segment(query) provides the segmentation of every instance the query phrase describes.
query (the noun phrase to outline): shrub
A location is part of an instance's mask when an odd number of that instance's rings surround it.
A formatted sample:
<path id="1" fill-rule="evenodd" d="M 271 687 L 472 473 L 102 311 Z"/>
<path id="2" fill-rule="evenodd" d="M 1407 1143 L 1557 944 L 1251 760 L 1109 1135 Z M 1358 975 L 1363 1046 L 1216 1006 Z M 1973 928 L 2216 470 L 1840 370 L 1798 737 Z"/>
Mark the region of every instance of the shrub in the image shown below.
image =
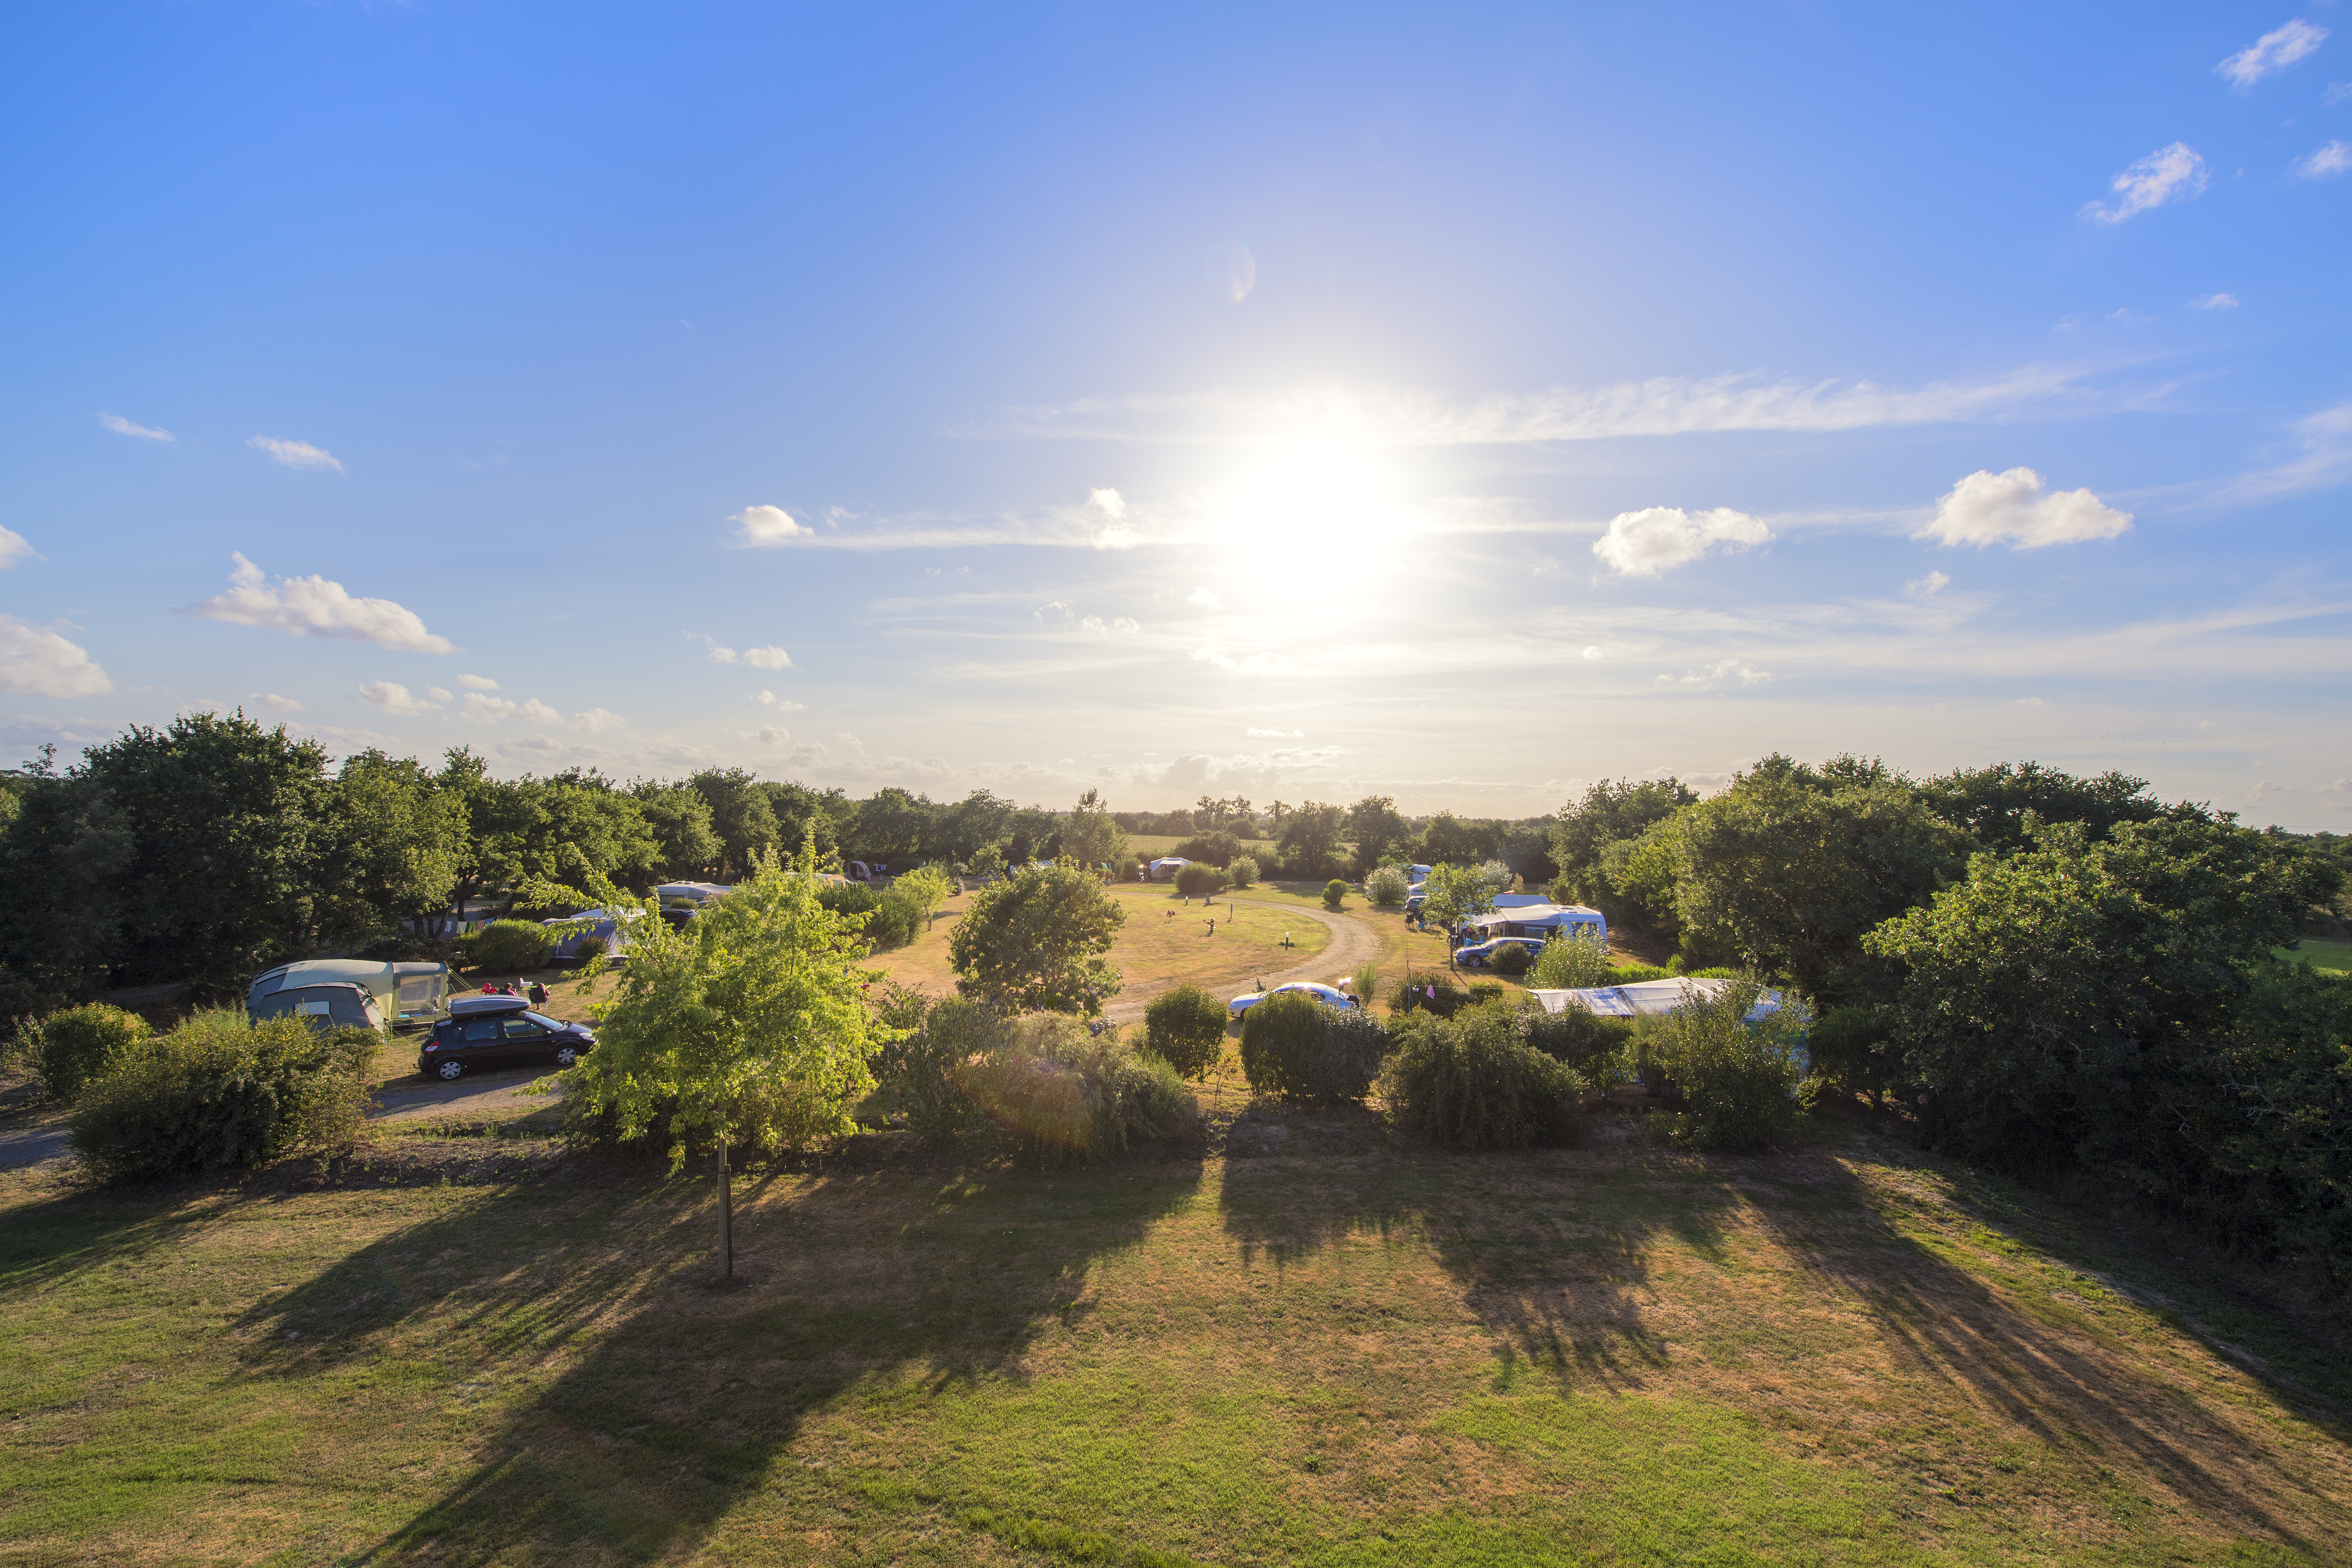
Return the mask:
<path id="1" fill-rule="evenodd" d="M 1367 962 L 1359 966 L 1353 973 L 1350 984 L 1351 994 L 1359 1000 L 1360 1006 L 1370 1007 L 1377 998 L 1380 973 L 1377 963 Z"/>
<path id="2" fill-rule="evenodd" d="M 1234 886 L 1240 889 L 1247 889 L 1257 881 L 1260 874 L 1257 861 L 1253 858 L 1245 855 L 1235 858 L 1228 868 L 1228 874 Z"/>
<path id="3" fill-rule="evenodd" d="M 1370 1014 L 1359 1008 L 1339 1011 L 1325 1006 L 1305 993 L 1280 993 L 1253 1006 L 1244 1015 L 1241 1053 L 1244 1075 L 1254 1093 L 1325 1103 L 1362 1100 L 1377 1078 L 1387 1046 L 1387 1032 Z"/>
<path id="4" fill-rule="evenodd" d="M 1188 897 L 1205 897 L 1218 891 L 1224 883 L 1224 876 L 1216 867 L 1199 861 L 1193 861 L 1180 868 L 1175 874 L 1174 884 L 1180 893 Z"/>
<path id="5" fill-rule="evenodd" d="M 573 951 L 574 958 L 583 965 L 604 957 L 608 952 L 608 943 L 603 936 L 589 935 L 582 938 L 575 945 Z"/>
<path id="6" fill-rule="evenodd" d="M 1868 1093 L 1874 1102 L 1882 1102 L 1891 1062 L 1888 1047 L 1895 1029 L 1890 1010 L 1872 1006 L 1846 1005 L 1831 1009 L 1813 1026 L 1806 1045 L 1815 1071 L 1830 1085 L 1850 1093 Z"/>
<path id="7" fill-rule="evenodd" d="M 923 930 L 928 912 L 919 892 L 895 886 L 880 894 L 865 927 L 865 935 L 877 948 L 901 946 L 912 941 Z"/>
<path id="8" fill-rule="evenodd" d="M 821 907 L 833 913 L 847 915 L 868 914 L 877 910 L 882 902 L 882 896 L 866 885 L 852 882 L 821 883 L 818 889 L 818 901 Z"/>
<path id="9" fill-rule="evenodd" d="M 248 1023 L 241 1009 L 223 1008 L 197 1014 L 170 1034 L 155 1038 L 110 1076 L 87 1089 L 76 1105 L 69 1132 L 73 1147 L 97 1173 L 110 1178 L 179 1175 L 261 1163 L 301 1149 L 347 1147 L 363 1130 L 370 1066 L 382 1041 L 373 1031 L 350 1027 L 321 1031 L 293 1016 Z"/>
<path id="10" fill-rule="evenodd" d="M 873 1071 L 889 1105 L 905 1115 L 909 1131 L 926 1142 L 949 1143 L 985 1125 L 985 1120 L 961 1082 L 960 1075 L 968 1065 L 1007 1051 L 1013 1037 L 1009 1025 L 988 1005 L 961 997 L 949 997 L 925 1007 L 917 996 L 907 1017 L 886 1016 L 886 1021 L 912 1032 L 886 1045 L 873 1061 Z"/>
<path id="11" fill-rule="evenodd" d="M 963 1064 L 954 1076 L 994 1125 L 994 1144 L 1020 1163 L 1050 1168 L 1107 1159 L 1149 1143 L 1164 1141 L 1199 1124 L 1198 1104 L 1165 1061 L 1139 1057 L 1109 1030 L 1097 1037 L 1075 1017 L 1039 1014 L 1013 1025 L 1010 1047 Z"/>
<path id="12" fill-rule="evenodd" d="M 546 967 L 558 939 L 542 924 L 529 921 L 497 920 L 479 931 L 459 938 L 457 942 L 462 965 L 477 970 L 520 972 Z"/>
<path id="13" fill-rule="evenodd" d="M 1496 950 L 1487 961 L 1489 967 L 1498 974 L 1514 977 L 1526 974 L 1535 961 L 1526 947 L 1515 942 Z"/>
<path id="14" fill-rule="evenodd" d="M 1648 1040 L 1652 1055 L 1688 1107 L 1667 1129 L 1674 1140 L 1704 1149 L 1743 1151 L 1766 1147 L 1785 1137 L 1798 1108 L 1797 1089 L 1804 1070 L 1801 1041 L 1811 1020 L 1801 1004 L 1786 996 L 1780 1010 L 1753 1024 L 1745 1019 L 1762 988 L 1751 976 L 1728 983 L 1714 998 L 1692 998 L 1661 1020 Z"/>
<path id="15" fill-rule="evenodd" d="M 1499 1008 L 1481 1009 L 1459 1019 L 1442 1019 L 1424 1013 L 1400 1025 L 1381 1082 L 1392 1116 L 1400 1129 L 1450 1148 L 1465 1151 L 1515 1148 L 1573 1139 L 1581 1125 L 1580 1084 L 1572 1069 L 1528 1043 L 1528 1018 Z"/>
<path id="16" fill-rule="evenodd" d="M 1344 880 L 1335 878 L 1326 883 L 1322 895 L 1322 902 L 1327 909 L 1336 910 L 1342 909 L 1345 896 L 1349 889 Z"/>
<path id="17" fill-rule="evenodd" d="M 68 1103 L 127 1061 L 149 1033 L 146 1023 L 135 1014 L 100 1002 L 57 1012 L 26 1028 L 23 1043 L 46 1095 Z"/>
<path id="18" fill-rule="evenodd" d="M 1198 985 L 1185 984 L 1157 997 L 1147 1006 L 1145 1049 L 1169 1063 L 1180 1077 L 1202 1081 L 1223 1056 L 1226 1018 L 1225 1005 Z"/>
<path id="19" fill-rule="evenodd" d="M 1533 1009 L 1525 1016 L 1528 1044 L 1574 1070 L 1591 1089 L 1601 1090 L 1630 1075 L 1633 1033 L 1632 1020 L 1597 1016 L 1581 1007 L 1570 1005 L 1557 1015 Z"/>
<path id="20" fill-rule="evenodd" d="M 1374 906 L 1382 909 L 1401 908 L 1410 896 L 1411 885 L 1407 872 L 1396 866 L 1384 866 L 1375 869 L 1366 879 L 1365 895 Z"/>
<path id="21" fill-rule="evenodd" d="M 1172 856 L 1192 861 L 1206 862 L 1218 868 L 1228 868 L 1240 852 L 1240 840 L 1231 832 L 1220 829 L 1186 838 L 1168 852 Z"/>
<path id="22" fill-rule="evenodd" d="M 1612 965 L 1606 943 L 1587 926 L 1549 942 L 1535 958 L 1528 980 L 1529 986 L 1540 989 L 1580 989 L 1629 983 Z"/>

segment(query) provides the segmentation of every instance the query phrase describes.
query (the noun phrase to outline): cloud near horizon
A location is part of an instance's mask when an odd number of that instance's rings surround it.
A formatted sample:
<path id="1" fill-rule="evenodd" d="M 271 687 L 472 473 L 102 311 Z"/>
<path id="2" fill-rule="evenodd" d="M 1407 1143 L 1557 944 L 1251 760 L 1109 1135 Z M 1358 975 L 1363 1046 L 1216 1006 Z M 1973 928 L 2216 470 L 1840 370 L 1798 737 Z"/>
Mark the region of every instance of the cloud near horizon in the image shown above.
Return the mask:
<path id="1" fill-rule="evenodd" d="M 1612 517 L 1604 536 L 1592 544 L 1592 553 L 1619 573 L 1627 575 L 1654 575 L 1689 563 L 1717 548 L 1738 550 L 1769 542 L 1774 536 L 1761 520 L 1726 507 L 1692 513 L 1679 508 L 1654 507 Z"/>
<path id="2" fill-rule="evenodd" d="M 438 653 L 455 652 L 453 643 L 427 630 L 416 614 L 388 599 L 352 596 L 341 584 L 317 575 L 268 580 L 263 570 L 238 552 L 235 552 L 230 591 L 187 606 L 186 613 L 199 617 L 250 626 L 297 636 L 366 641 L 397 650 Z"/>
<path id="3" fill-rule="evenodd" d="M 2087 489 L 2044 494 L 2045 481 L 2038 472 L 2022 467 L 1997 474 L 1981 469 L 1962 479 L 1938 503 L 1935 519 L 1914 538 L 1931 539 L 1948 545 L 1980 547 L 2005 542 L 2022 550 L 2116 538 L 2130 529 L 2133 515 L 2107 506 Z"/>

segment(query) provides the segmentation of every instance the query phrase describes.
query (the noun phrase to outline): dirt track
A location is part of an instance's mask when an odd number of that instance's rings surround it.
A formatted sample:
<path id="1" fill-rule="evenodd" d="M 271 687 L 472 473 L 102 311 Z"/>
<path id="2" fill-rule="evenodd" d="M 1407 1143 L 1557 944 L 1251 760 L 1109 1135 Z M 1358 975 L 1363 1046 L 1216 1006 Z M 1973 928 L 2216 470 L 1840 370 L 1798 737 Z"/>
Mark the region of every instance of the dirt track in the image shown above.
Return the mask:
<path id="1" fill-rule="evenodd" d="M 1318 921 L 1332 933 L 1326 950 L 1288 969 L 1265 976 L 1268 988 L 1295 981 L 1318 981 L 1333 984 L 1378 955 L 1378 937 L 1361 917 L 1345 912 L 1336 913 L 1228 893 L 1218 895 L 1217 902 L 1246 903 Z M 1151 999 L 1184 982 L 1171 980 L 1155 985 L 1125 989 L 1104 1014 L 1112 1022 L 1120 1024 L 1139 1020 Z"/>

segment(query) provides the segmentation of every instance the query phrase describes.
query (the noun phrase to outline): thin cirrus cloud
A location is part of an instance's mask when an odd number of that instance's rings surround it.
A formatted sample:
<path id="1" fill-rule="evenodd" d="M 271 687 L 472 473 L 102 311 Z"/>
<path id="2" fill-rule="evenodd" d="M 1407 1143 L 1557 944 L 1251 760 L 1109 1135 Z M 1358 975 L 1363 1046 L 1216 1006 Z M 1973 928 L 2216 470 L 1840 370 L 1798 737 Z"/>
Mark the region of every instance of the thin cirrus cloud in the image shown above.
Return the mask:
<path id="1" fill-rule="evenodd" d="M 1654 575 L 1694 561 L 1717 549 L 1742 549 L 1769 542 L 1774 535 L 1759 518 L 1724 507 L 1693 513 L 1679 508 L 1654 507 L 1612 517 L 1605 534 L 1592 544 L 1593 553 L 1620 574 Z"/>
<path id="2" fill-rule="evenodd" d="M 2329 35 L 2328 29 L 2296 17 L 2263 36 L 2252 45 L 2216 64 L 2214 71 L 2240 89 L 2249 88 L 2261 79 L 2292 65 L 2314 53 Z"/>
<path id="3" fill-rule="evenodd" d="M 320 576 L 268 578 L 263 570 L 238 552 L 232 552 L 236 564 L 229 591 L 188 605 L 186 613 L 206 618 L 260 627 L 296 636 L 366 641 L 398 650 L 439 653 L 455 651 L 449 640 L 429 632 L 416 614 L 388 599 L 352 596 L 341 584 Z"/>
<path id="4" fill-rule="evenodd" d="M 104 694 L 113 689 L 110 678 L 83 648 L 54 630 L 31 624 L 9 615 L 0 614 L 0 693 L 56 698 L 73 698 Z"/>
<path id="5" fill-rule="evenodd" d="M 174 443 L 176 438 L 173 432 L 163 428 L 144 426 L 113 414 L 100 413 L 96 417 L 102 427 L 112 432 L 135 438 L 156 443 Z"/>
<path id="6" fill-rule="evenodd" d="M 2042 475 L 2022 466 L 1999 474 L 1981 469 L 1964 478 L 1939 501 L 1935 518 L 1916 537 L 1958 546 L 1985 547 L 2000 542 L 2025 550 L 2111 539 L 2129 530 L 2132 515 L 2105 505 L 2088 489 L 2048 493 Z"/>
<path id="7" fill-rule="evenodd" d="M 249 447 L 264 451 L 275 463 L 293 468 L 319 470 L 331 469 L 339 473 L 346 471 L 343 463 L 325 449 L 302 441 L 256 435 L 247 442 Z"/>
<path id="8" fill-rule="evenodd" d="M 2231 294 L 2225 292 L 2213 292 L 2198 297 L 2189 302 L 2190 308 L 2201 310 L 2224 310 L 2239 309 L 2241 302 Z"/>
<path id="9" fill-rule="evenodd" d="M 1705 378 L 1661 377 L 1590 388 L 1554 387 L 1532 394 L 1491 395 L 1466 401 L 1404 391 L 1318 385 L 1271 397 L 1249 397 L 1220 393 L 1091 398 L 1064 405 L 1010 409 L 968 435 L 1115 441 L 1220 441 L 1244 444 L 1305 436 L 1323 436 L 1375 445 L 1434 447 L 1563 441 L 1730 431 L 1832 431 L 2001 418 L 2081 393 L 2074 373 L 2032 364 L 1992 380 L 1896 388 L 1863 381 L 1769 379 L 1744 374 Z"/>
<path id="10" fill-rule="evenodd" d="M 2292 166 L 2298 176 L 2308 179 L 2325 178 L 2341 174 L 2352 169 L 2352 144 L 2341 140 L 2332 140 L 2297 161 Z"/>
<path id="11" fill-rule="evenodd" d="M 2203 157 L 2182 142 L 2177 142 L 2147 155 L 2114 176 L 2111 183 L 2112 202 L 2094 200 L 2079 210 L 2081 217 L 2111 226 L 2171 202 L 2189 200 L 2203 193 L 2208 184 L 2208 169 Z"/>

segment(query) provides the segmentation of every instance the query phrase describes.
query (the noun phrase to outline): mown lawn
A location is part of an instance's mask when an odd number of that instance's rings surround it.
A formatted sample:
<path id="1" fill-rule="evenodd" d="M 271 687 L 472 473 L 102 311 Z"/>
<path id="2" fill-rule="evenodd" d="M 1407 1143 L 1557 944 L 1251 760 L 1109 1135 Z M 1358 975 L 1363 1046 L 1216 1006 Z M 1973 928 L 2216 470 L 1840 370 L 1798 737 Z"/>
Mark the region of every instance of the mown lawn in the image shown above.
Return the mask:
<path id="1" fill-rule="evenodd" d="M 1183 1157 L 1075 1175 L 951 1171 L 898 1158 L 740 1181 L 741 1289 L 711 1289 L 709 1182 L 539 1154 L 538 1173 L 509 1181 L 495 1146 L 441 1185 L 432 1146 L 409 1139 L 347 1188 L 286 1182 L 93 1193 L 35 1173 L 0 1178 L 0 1557 L 10 1563 L 1128 1562 L 1148 1563 L 2328 1563 L 2352 1550 L 2352 1468 L 2341 1357 L 2231 1300 L 2199 1262 L 2141 1255 L 2128 1238 L 1867 1137 L 1829 1132 L 1781 1156 L 1702 1160 L 1614 1135 L 1570 1151 L 1459 1159 L 1395 1146 L 1365 1117 L 1259 1118 L 1255 1157 Z"/>
<path id="2" fill-rule="evenodd" d="M 2340 973 L 2352 973 L 2352 942 L 2325 939 L 2305 938 L 2300 941 L 2296 948 L 2277 950 L 2279 956 L 2294 962 L 2298 962 L 2317 969 Z"/>

